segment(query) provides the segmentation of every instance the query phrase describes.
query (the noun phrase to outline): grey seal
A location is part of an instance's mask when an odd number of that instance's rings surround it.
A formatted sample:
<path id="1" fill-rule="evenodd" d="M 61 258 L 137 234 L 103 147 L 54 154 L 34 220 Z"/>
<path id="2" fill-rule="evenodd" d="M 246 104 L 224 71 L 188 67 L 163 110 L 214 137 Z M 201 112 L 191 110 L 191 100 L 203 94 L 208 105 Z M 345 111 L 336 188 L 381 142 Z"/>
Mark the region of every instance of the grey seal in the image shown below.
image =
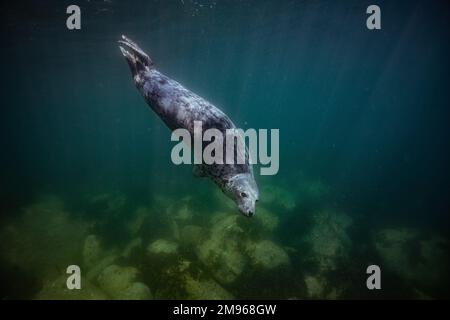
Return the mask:
<path id="1" fill-rule="evenodd" d="M 137 44 L 123 35 L 119 47 L 130 68 L 135 85 L 153 111 L 154 111 L 172 131 L 181 128 L 188 130 L 192 137 L 194 133 L 194 121 L 201 121 L 204 130 L 213 128 L 220 130 L 225 137 L 226 129 L 235 129 L 236 127 L 227 115 L 214 105 L 187 89 L 182 85 L 159 72 L 150 58 Z M 240 212 L 249 217 L 254 216 L 256 203 L 259 199 L 259 193 L 248 154 L 247 148 L 245 148 L 244 162 L 239 164 L 235 160 L 233 164 L 217 164 L 219 163 L 195 165 L 194 174 L 201 177 L 207 177 L 213 180 L 227 196 L 235 202 Z M 233 156 L 236 160 L 238 151 L 236 147 Z M 225 147 L 223 153 L 226 157 Z"/>

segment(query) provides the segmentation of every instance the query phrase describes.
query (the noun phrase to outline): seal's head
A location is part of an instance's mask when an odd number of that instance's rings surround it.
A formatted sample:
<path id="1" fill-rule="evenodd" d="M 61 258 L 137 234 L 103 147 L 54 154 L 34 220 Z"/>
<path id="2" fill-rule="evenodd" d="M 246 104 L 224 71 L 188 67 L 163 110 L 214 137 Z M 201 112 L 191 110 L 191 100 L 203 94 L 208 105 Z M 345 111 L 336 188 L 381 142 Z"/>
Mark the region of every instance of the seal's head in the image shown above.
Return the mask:
<path id="1" fill-rule="evenodd" d="M 259 199 L 259 193 L 258 188 L 254 179 L 253 175 L 249 173 L 242 173 L 233 176 L 227 180 L 225 187 L 226 193 L 234 200 L 238 207 L 240 212 L 248 217 L 254 216 L 255 212 L 256 203 Z"/>

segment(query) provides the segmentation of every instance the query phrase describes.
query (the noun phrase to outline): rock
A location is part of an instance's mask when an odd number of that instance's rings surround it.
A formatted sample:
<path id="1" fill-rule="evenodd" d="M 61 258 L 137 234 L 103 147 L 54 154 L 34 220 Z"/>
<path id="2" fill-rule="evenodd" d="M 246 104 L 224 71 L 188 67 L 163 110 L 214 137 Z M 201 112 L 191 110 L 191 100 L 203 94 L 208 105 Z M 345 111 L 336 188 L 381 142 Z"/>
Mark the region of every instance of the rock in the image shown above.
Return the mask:
<path id="1" fill-rule="evenodd" d="M 403 276 L 408 279 L 412 278 L 412 274 L 409 274 L 410 270 L 407 266 L 411 264 L 410 258 L 408 254 L 408 247 L 412 247 L 413 242 L 417 239 L 419 233 L 415 230 L 406 228 L 400 228 L 398 229 L 384 229 L 376 233 L 374 237 L 374 244 L 377 251 L 387 268 L 394 272 Z"/>
<path id="2" fill-rule="evenodd" d="M 327 294 L 325 298 L 329 300 L 334 300 L 341 299 L 344 291 L 343 288 L 332 288 Z"/>
<path id="3" fill-rule="evenodd" d="M 132 236 L 137 236 L 143 227 L 146 220 L 147 219 L 151 216 L 151 211 L 148 207 L 142 206 L 138 208 L 135 210 L 133 217 L 127 224 L 127 229 Z"/>
<path id="4" fill-rule="evenodd" d="M 257 207 L 257 212 L 254 217 L 255 221 L 263 232 L 271 233 L 278 227 L 279 223 L 279 218 L 263 207 L 259 207 L 258 209 Z"/>
<path id="5" fill-rule="evenodd" d="M 124 290 L 132 283 L 136 281 L 139 272 L 136 268 L 132 267 L 123 267 L 116 265 L 110 265 L 103 270 L 99 275 L 97 280 L 101 288 L 113 296 Z"/>
<path id="6" fill-rule="evenodd" d="M 103 290 L 114 299 L 122 299 L 143 300 L 152 298 L 149 288 L 144 284 L 137 281 L 139 271 L 133 267 L 123 267 L 116 265 L 110 265 L 101 272 L 97 280 L 100 287 Z"/>
<path id="7" fill-rule="evenodd" d="M 149 288 L 144 284 L 140 282 L 134 282 L 128 287 L 120 294 L 120 299 L 127 300 L 148 300 L 152 299 L 152 295 Z"/>
<path id="8" fill-rule="evenodd" d="M 290 260 L 288 255 L 283 249 L 274 243 L 268 240 L 264 240 L 256 243 L 248 243 L 247 247 L 247 251 L 253 265 L 259 268 L 267 269 L 269 270 L 284 266 L 288 266 L 290 264 Z"/>
<path id="9" fill-rule="evenodd" d="M 418 267 L 418 274 L 424 273 L 428 270 L 433 270 L 433 272 L 428 272 L 425 277 L 421 276 L 421 281 L 435 285 L 439 285 L 445 283 L 449 278 L 448 270 L 450 270 L 449 252 L 450 246 L 450 242 L 445 238 L 438 235 L 433 235 L 429 238 L 419 241 L 419 255 L 422 262 Z"/>
<path id="10" fill-rule="evenodd" d="M 138 253 L 142 247 L 142 239 L 140 238 L 135 238 L 131 240 L 124 249 L 122 253 L 122 257 L 127 258 L 127 259 L 134 255 Z"/>
<path id="11" fill-rule="evenodd" d="M 317 265 L 320 272 L 332 271 L 336 269 L 339 260 L 348 258 L 348 253 L 351 243 L 347 233 L 348 228 L 351 226 L 352 222 L 351 218 L 344 214 L 339 214 L 333 211 L 324 210 L 314 215 L 313 220 L 313 226 L 309 233 L 305 237 L 304 241 L 310 246 L 312 253 L 312 259 Z"/>
<path id="12" fill-rule="evenodd" d="M 171 236 L 178 241 L 179 241 L 180 237 L 180 233 L 179 226 L 176 220 L 174 219 L 170 216 L 169 220 L 168 218 L 169 226 L 169 227 L 171 231 Z"/>
<path id="13" fill-rule="evenodd" d="M 193 271 L 195 275 L 201 272 L 191 261 L 180 257 L 179 259 L 169 261 L 172 259 L 166 259 L 162 265 L 158 265 L 159 261 L 152 260 L 147 273 L 147 278 L 149 279 L 149 283 L 157 288 L 157 299 L 187 299 L 185 285 L 186 277 Z"/>
<path id="14" fill-rule="evenodd" d="M 109 298 L 105 293 L 94 285 L 88 280 L 82 280 L 82 284 L 81 289 L 68 290 L 66 283 L 67 277 L 68 276 L 64 275 L 55 279 L 45 282 L 43 287 L 39 293 L 33 299 L 40 300 L 104 300 Z"/>
<path id="15" fill-rule="evenodd" d="M 183 227 L 180 233 L 180 241 L 183 246 L 188 247 L 194 247 L 200 244 L 204 239 L 206 235 L 205 236 L 205 231 L 201 227 L 194 225 L 188 225 L 184 227 Z"/>
<path id="16" fill-rule="evenodd" d="M 86 275 L 87 280 L 91 280 L 96 279 L 100 272 L 101 272 L 108 266 L 114 263 L 119 257 L 120 256 L 113 251 L 111 253 L 106 255 L 94 266 L 90 269 L 88 271 Z"/>
<path id="17" fill-rule="evenodd" d="M 307 292 L 308 298 L 315 299 L 325 298 L 324 297 L 326 283 L 325 279 L 313 276 L 308 275 L 306 276 L 305 277 L 305 281 Z"/>
<path id="18" fill-rule="evenodd" d="M 152 283 L 160 281 L 162 273 L 167 271 L 176 269 L 175 266 L 177 266 L 181 258 L 178 252 L 178 244 L 172 241 L 167 240 L 163 239 L 159 239 L 149 244 L 146 249 L 146 258 L 145 263 L 147 279 L 151 279 Z"/>
<path id="19" fill-rule="evenodd" d="M 234 282 L 243 271 L 247 263 L 247 257 L 243 254 L 246 235 L 242 227 L 239 222 L 239 218 L 245 218 L 235 214 L 230 215 L 224 214 L 218 214 L 212 218 L 212 228 L 210 233 L 210 237 L 199 245 L 196 250 L 197 256 L 204 266 L 213 274 L 215 279 L 220 283 L 227 284 Z"/>
<path id="20" fill-rule="evenodd" d="M 344 287 L 337 286 L 330 289 L 329 283 L 323 274 L 318 274 L 314 275 L 306 275 L 304 279 L 307 291 L 307 299 L 324 299 L 333 300 L 340 299 L 344 291 Z"/>
<path id="21" fill-rule="evenodd" d="M 231 294 L 212 279 L 195 280 L 190 276 L 186 276 L 185 289 L 188 295 L 187 299 L 202 300 L 229 300 L 234 299 L 233 295 Z"/>
<path id="22" fill-rule="evenodd" d="M 189 205 L 185 204 L 181 206 L 174 216 L 174 219 L 180 222 L 186 223 L 187 222 L 191 220 L 192 220 L 193 214 L 192 210 L 190 209 Z"/>
<path id="23" fill-rule="evenodd" d="M 153 194 L 151 201 L 151 209 L 156 213 L 158 213 L 158 215 L 170 214 L 174 213 L 172 211 L 174 206 L 174 202 L 172 197 L 166 194 Z"/>
<path id="24" fill-rule="evenodd" d="M 147 249 L 147 253 L 149 254 L 160 255 L 176 255 L 178 252 L 178 244 L 172 241 L 167 240 L 163 239 L 159 239 L 155 241 L 148 245 Z"/>
<path id="25" fill-rule="evenodd" d="M 384 266 L 390 271 L 395 273 L 399 276 L 407 283 L 416 287 L 416 292 L 422 292 L 426 295 L 428 290 L 433 287 L 441 287 L 449 278 L 448 272 L 450 265 L 448 254 L 449 242 L 446 238 L 433 234 L 428 236 L 417 230 L 408 228 L 388 228 L 376 232 L 374 236 L 374 245 L 382 260 Z"/>
<path id="26" fill-rule="evenodd" d="M 64 266 L 72 265 L 74 261 L 82 262 L 82 251 L 83 243 L 87 233 L 88 225 L 78 220 L 67 210 L 62 200 L 55 196 L 45 196 L 40 198 L 34 203 L 24 208 L 21 214 L 14 216 L 9 223 L 1 226 L 0 233 L 0 252 L 1 258 L 20 269 L 41 279 L 48 277 L 53 278 L 58 277 Z M 56 265 L 61 269 L 55 268 Z"/>
<path id="27" fill-rule="evenodd" d="M 167 274 L 169 275 L 172 274 L 170 273 L 179 275 L 182 274 L 189 269 L 192 264 L 191 261 L 187 260 L 182 258 L 183 259 L 178 260 L 176 264 L 175 264 L 169 269 L 168 270 Z"/>
<path id="28" fill-rule="evenodd" d="M 214 275 L 223 283 L 232 283 L 241 275 L 245 268 L 247 264 L 247 260 L 245 256 L 239 252 L 239 250 L 236 244 L 231 242 L 225 242 L 223 252 L 220 257 L 221 261 L 222 261 L 220 265 L 215 268 Z"/>
<path id="29" fill-rule="evenodd" d="M 96 235 L 91 235 L 87 236 L 84 242 L 83 251 L 83 265 L 89 269 L 93 267 L 94 265 L 98 263 L 102 256 L 102 251 L 100 243 L 100 241 Z"/>

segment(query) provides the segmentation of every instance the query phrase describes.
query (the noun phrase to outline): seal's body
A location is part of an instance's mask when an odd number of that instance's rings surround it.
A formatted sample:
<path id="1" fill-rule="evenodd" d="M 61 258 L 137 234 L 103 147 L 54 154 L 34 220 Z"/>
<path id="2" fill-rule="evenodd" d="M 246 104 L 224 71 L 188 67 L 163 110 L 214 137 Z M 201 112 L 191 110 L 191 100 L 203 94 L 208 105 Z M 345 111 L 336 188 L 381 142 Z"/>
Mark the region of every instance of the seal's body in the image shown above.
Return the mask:
<path id="1" fill-rule="evenodd" d="M 204 99 L 185 88 L 180 84 L 164 75 L 155 69 L 152 61 L 136 44 L 123 35 L 119 42 L 122 46 L 120 48 L 130 67 L 135 84 L 147 102 L 171 130 L 182 128 L 188 130 L 194 137 L 194 121 L 201 121 L 203 130 L 212 129 L 217 129 L 225 136 L 226 130 L 236 128 L 232 121 L 219 109 Z M 247 216 L 252 216 L 255 212 L 255 203 L 259 198 L 259 192 L 254 177 L 252 167 L 249 161 L 247 150 L 242 165 L 235 160 L 235 164 L 224 164 L 198 165 L 195 171 L 197 175 L 211 178 L 222 190 L 226 194 L 235 201 L 240 211 Z M 237 158 L 237 152 L 235 148 L 233 158 Z M 226 154 L 225 147 L 223 152 L 225 160 Z"/>

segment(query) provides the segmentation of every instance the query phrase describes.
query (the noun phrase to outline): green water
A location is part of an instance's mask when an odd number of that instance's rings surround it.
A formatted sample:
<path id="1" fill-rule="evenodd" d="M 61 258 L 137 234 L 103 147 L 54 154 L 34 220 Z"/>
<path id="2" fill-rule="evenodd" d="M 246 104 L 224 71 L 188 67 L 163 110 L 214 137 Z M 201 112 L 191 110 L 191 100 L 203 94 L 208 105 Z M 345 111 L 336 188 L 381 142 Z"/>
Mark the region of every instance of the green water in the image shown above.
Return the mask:
<path id="1" fill-rule="evenodd" d="M 68 1 L 49 1 L 44 4 L 23 3 L 2 5 L 2 23 L 6 32 L 0 53 L 3 75 L 1 79 L 2 96 L 0 124 L 0 264 L 1 298 L 6 299 L 165 299 L 252 298 L 311 299 L 448 298 L 449 268 L 449 162 L 448 55 L 449 6 L 445 1 L 377 1 L 382 11 L 382 30 L 369 31 L 366 27 L 368 1 L 112 1 L 77 1 L 81 9 L 81 30 L 69 31 L 66 26 Z M 170 132 L 159 118 L 150 110 L 134 86 L 127 66 L 116 43 L 122 33 L 134 39 L 151 57 L 159 70 L 224 110 L 239 128 L 280 128 L 280 170 L 276 176 L 256 176 L 261 194 L 254 218 L 244 218 L 211 181 L 192 177 L 192 167 L 172 165 Z M 82 271 L 82 290 L 69 291 L 65 288 L 66 268 L 75 263 Z M 368 290 L 366 268 L 373 264 L 381 267 L 382 290 Z"/>

